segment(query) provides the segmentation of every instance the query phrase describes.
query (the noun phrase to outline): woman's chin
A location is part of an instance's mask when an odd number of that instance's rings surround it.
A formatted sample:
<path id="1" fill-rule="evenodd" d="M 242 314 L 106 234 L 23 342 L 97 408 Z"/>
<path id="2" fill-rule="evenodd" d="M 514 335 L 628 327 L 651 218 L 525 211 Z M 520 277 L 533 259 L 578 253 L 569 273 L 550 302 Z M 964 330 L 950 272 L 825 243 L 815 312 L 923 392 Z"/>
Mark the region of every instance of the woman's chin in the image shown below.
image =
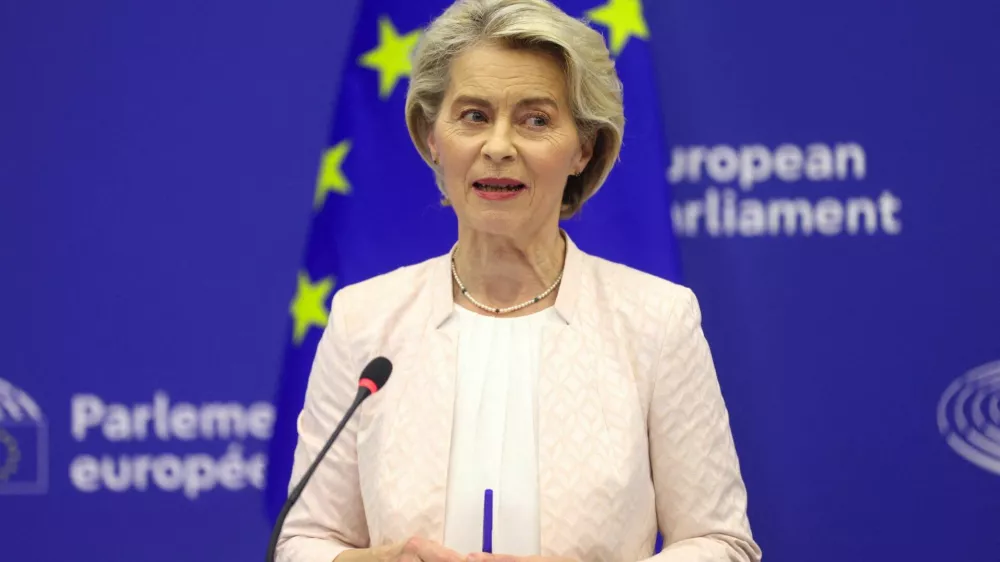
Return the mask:
<path id="1" fill-rule="evenodd" d="M 514 212 L 503 210 L 479 210 L 466 223 L 475 230 L 482 233 L 503 236 L 513 236 L 523 230 L 522 226 L 526 222 L 521 213 Z"/>

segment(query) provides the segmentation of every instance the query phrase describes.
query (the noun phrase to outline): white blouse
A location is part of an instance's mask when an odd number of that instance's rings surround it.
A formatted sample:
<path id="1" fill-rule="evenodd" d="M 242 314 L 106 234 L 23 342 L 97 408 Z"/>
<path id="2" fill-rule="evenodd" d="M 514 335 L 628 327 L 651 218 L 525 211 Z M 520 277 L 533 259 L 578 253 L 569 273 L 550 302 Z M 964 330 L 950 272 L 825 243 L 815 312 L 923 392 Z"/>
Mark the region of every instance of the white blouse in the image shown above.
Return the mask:
<path id="1" fill-rule="evenodd" d="M 509 318 L 484 316 L 456 305 L 457 314 L 453 315 L 448 326 L 458 337 L 458 368 L 445 516 L 444 545 L 463 554 L 483 551 L 484 492 L 491 488 L 493 496 L 492 552 L 515 555 L 538 555 L 540 550 L 539 499 L 537 453 L 537 385 L 540 345 L 543 326 L 558 319 L 552 307 L 527 316 Z"/>

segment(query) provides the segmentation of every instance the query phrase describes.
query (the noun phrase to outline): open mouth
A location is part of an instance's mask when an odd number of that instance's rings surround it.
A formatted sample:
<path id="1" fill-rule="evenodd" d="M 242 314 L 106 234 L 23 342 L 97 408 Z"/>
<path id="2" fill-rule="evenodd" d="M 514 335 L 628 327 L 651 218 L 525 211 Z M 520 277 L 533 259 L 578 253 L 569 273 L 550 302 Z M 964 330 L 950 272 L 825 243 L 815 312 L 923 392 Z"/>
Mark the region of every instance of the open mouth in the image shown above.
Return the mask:
<path id="1" fill-rule="evenodd" d="M 479 191 L 490 192 L 514 192 L 522 190 L 526 187 L 524 183 L 514 183 L 494 184 L 478 182 L 473 182 L 473 187 Z"/>

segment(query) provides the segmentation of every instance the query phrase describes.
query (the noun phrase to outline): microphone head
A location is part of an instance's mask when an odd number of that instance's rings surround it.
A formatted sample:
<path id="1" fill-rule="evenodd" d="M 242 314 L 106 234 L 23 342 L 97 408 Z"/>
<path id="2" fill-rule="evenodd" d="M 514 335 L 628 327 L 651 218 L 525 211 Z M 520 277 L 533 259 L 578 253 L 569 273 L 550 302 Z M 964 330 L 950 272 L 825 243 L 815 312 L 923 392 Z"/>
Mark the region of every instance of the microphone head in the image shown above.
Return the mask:
<path id="1" fill-rule="evenodd" d="M 370 361 L 365 367 L 361 375 L 359 384 L 369 389 L 373 394 L 384 386 L 390 375 L 393 367 L 391 362 L 386 357 L 378 356 Z"/>

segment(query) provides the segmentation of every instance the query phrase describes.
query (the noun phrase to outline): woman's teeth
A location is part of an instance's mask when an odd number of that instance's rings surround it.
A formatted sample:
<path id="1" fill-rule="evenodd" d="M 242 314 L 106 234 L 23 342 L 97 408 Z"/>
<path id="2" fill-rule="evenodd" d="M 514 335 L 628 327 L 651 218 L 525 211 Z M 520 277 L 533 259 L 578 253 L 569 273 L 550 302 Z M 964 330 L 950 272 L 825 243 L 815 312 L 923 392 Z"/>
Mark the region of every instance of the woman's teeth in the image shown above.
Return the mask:
<path id="1" fill-rule="evenodd" d="M 525 187 L 524 184 L 508 185 L 485 184 L 478 182 L 474 182 L 474 188 L 485 191 L 516 191 Z"/>

